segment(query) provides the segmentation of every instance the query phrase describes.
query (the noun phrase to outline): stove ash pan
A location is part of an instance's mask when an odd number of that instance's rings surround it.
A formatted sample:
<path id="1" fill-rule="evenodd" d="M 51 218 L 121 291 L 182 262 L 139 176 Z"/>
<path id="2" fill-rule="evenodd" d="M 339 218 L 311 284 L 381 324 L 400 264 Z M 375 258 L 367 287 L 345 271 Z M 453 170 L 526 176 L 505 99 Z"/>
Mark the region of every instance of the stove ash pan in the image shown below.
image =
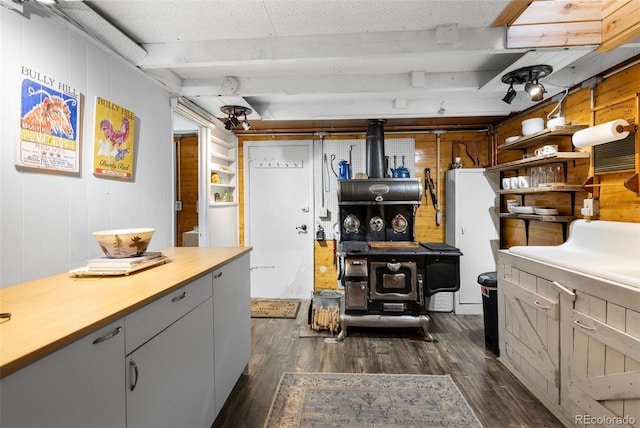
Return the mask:
<path id="1" fill-rule="evenodd" d="M 422 184 L 420 179 L 390 179 L 367 179 L 339 180 L 337 194 L 339 204 L 382 204 L 386 203 L 399 204 L 420 204 L 423 192 Z"/>

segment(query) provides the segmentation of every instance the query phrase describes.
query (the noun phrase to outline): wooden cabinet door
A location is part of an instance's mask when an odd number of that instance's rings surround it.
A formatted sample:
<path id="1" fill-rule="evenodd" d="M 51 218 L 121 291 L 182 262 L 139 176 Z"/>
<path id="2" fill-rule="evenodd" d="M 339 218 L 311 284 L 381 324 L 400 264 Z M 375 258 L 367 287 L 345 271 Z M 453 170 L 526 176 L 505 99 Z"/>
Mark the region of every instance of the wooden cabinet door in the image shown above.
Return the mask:
<path id="1" fill-rule="evenodd" d="M 127 358 L 127 424 L 127 428 L 147 427 L 152 428 L 193 427 L 210 427 L 214 420 L 213 407 L 213 306 L 210 297 L 190 312 L 132 353 Z"/>
<path id="2" fill-rule="evenodd" d="M 545 398 L 548 402 L 558 405 L 560 401 L 560 298 L 559 293 L 551 281 L 511 267 L 508 274 L 501 278 L 499 288 L 504 296 L 503 305 L 498 311 L 504 311 L 504 328 L 501 332 L 500 343 L 501 359 L 519 378 L 528 387 L 533 390 L 536 396 Z"/>
<path id="3" fill-rule="evenodd" d="M 592 425 L 585 418 L 611 418 L 609 425 L 632 426 L 640 426 L 640 313 L 618 304 L 577 291 L 575 305 L 570 322 L 571 352 L 571 362 L 569 369 L 568 395 L 572 414 L 577 415 L 577 425 Z"/>
<path id="4" fill-rule="evenodd" d="M 125 341 L 123 329 L 125 323 L 121 320 L 91 334 L 8 376 L 0 381 L 1 398 L 0 426 L 4 428 L 19 427 L 79 428 L 100 427 L 125 427 L 125 382 L 123 369 Z"/>

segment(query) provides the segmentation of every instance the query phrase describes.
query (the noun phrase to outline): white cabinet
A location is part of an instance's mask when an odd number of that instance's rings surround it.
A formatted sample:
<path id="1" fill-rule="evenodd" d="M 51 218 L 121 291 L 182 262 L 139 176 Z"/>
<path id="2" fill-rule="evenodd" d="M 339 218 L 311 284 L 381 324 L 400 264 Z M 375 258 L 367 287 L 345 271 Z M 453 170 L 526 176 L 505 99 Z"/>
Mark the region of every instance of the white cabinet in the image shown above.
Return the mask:
<path id="1" fill-rule="evenodd" d="M 41 428 L 54 428 L 125 427 L 124 353 L 125 341 L 123 320 L 111 324 L 61 349 L 4 378 L 0 382 L 1 411 L 0 424 L 3 428 L 20 427 Z"/>
<path id="2" fill-rule="evenodd" d="M 249 253 L 225 265 L 213 273 L 214 336 L 215 340 L 215 410 L 217 414 L 221 409 L 237 381 L 249 362 L 251 351 L 251 331 Z"/>
<path id="3" fill-rule="evenodd" d="M 128 428 L 147 427 L 208 427 L 215 418 L 214 407 L 214 375 L 212 277 L 210 273 L 127 316 L 125 320 L 127 325 L 126 394 Z"/>
<path id="4" fill-rule="evenodd" d="M 501 251 L 498 260 L 498 310 L 500 345 L 500 361 L 550 410 L 567 426 L 637 426 L 640 418 L 640 290 L 539 262 Z"/>
<path id="5" fill-rule="evenodd" d="M 569 355 L 567 392 L 569 413 L 577 415 L 587 415 L 576 421 L 581 426 L 588 426 L 592 424 L 586 417 L 607 421 L 609 425 L 628 426 L 640 426 L 640 290 L 635 297 L 613 292 L 598 293 L 597 289 L 594 293 L 588 292 L 576 291 L 575 306 L 567 322 Z"/>
<path id="6" fill-rule="evenodd" d="M 211 299 L 204 302 L 132 353 L 127 358 L 127 428 L 148 427 L 152 428 L 195 427 L 209 427 L 215 418 L 213 406 L 213 337 L 212 333 L 213 315 Z"/>
<path id="7" fill-rule="evenodd" d="M 495 270 L 495 252 L 498 247 L 498 222 L 494 206 L 496 186 L 495 173 L 487 173 L 481 168 L 473 169 L 454 169 L 446 172 L 445 217 L 445 225 L 446 243 L 460 249 L 463 254 L 460 258 L 460 290 L 454 294 L 454 311 L 459 314 L 481 314 L 483 310 L 481 290 L 476 278 L 482 273 Z"/>
<path id="8" fill-rule="evenodd" d="M 499 300 L 498 311 L 503 321 L 499 333 L 500 360 L 526 386 L 548 405 L 560 406 L 560 314 L 561 298 L 559 290 L 552 281 L 507 264 L 499 262 L 498 267 L 499 291 L 501 295 Z"/>

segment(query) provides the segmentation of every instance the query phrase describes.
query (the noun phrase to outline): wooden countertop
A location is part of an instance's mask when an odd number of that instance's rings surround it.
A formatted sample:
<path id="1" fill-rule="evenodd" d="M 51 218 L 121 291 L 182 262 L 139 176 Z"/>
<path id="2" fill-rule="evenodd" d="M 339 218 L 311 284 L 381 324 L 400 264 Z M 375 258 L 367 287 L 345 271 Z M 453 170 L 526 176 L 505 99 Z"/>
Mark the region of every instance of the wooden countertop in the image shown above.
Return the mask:
<path id="1" fill-rule="evenodd" d="M 0 319 L 0 379 L 100 328 L 105 326 L 140 308 L 162 296 L 240 256 L 251 251 L 251 247 L 178 247 L 161 250 L 169 259 L 168 263 L 124 276 L 114 277 L 74 277 L 68 272 L 0 289 L 0 312 L 8 312 L 12 314 L 10 319 Z"/>

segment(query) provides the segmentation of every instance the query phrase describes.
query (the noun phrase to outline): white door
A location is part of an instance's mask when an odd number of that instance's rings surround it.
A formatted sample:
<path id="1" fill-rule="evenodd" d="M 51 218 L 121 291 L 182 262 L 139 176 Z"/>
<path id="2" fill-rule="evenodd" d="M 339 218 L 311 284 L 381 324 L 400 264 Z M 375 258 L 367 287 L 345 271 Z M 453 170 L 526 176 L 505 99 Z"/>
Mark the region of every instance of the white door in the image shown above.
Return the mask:
<path id="1" fill-rule="evenodd" d="M 246 244 L 253 247 L 251 258 L 251 297 L 266 298 L 309 298 L 313 290 L 313 216 L 312 141 L 284 141 L 276 143 L 264 142 L 245 143 L 245 204 Z"/>

